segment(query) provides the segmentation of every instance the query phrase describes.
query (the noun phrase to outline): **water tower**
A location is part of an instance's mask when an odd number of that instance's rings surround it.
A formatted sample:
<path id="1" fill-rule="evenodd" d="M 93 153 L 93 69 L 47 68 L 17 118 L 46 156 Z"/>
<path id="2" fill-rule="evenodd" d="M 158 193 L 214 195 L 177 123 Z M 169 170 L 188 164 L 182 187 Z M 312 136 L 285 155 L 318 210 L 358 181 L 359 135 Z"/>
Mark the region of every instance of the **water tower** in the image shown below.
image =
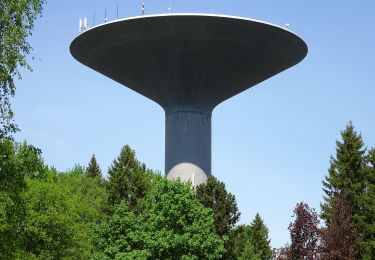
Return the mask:
<path id="1" fill-rule="evenodd" d="M 213 109 L 223 101 L 299 63 L 307 55 L 307 47 L 304 41 L 286 28 L 260 21 L 230 16 L 202 14 L 167 14 L 163 15 L 150 15 L 117 20 L 95 26 L 84 31 L 72 41 L 70 48 L 71 54 L 83 64 L 156 102 L 165 110 L 165 172 L 168 178 L 179 178 L 183 180 L 192 180 L 194 186 L 204 182 L 211 173 L 211 117 Z"/>

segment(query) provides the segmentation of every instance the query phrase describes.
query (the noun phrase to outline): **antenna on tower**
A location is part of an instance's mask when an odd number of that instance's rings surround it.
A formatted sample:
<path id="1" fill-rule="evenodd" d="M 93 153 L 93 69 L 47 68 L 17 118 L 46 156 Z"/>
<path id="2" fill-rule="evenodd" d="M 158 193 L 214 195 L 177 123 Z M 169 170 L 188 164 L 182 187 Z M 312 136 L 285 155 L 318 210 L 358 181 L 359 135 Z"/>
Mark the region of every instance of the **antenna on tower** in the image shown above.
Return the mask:
<path id="1" fill-rule="evenodd" d="M 93 14 L 93 26 L 95 26 L 96 20 L 95 22 L 96 17 L 95 16 L 95 11 Z"/>
<path id="2" fill-rule="evenodd" d="M 85 17 L 83 19 L 83 31 L 86 31 L 88 28 L 88 19 L 89 18 Z"/>
<path id="3" fill-rule="evenodd" d="M 108 20 L 107 16 L 106 7 L 105 10 L 105 17 L 104 21 L 106 24 Z"/>
<path id="4" fill-rule="evenodd" d="M 79 33 L 81 33 L 83 28 L 83 22 L 81 18 L 79 18 Z"/>
<path id="5" fill-rule="evenodd" d="M 168 10 L 169 13 L 172 13 L 172 0 L 170 0 L 170 4 Z"/>
<path id="6" fill-rule="evenodd" d="M 118 4 L 116 7 L 117 15 L 117 20 L 119 17 L 119 13 Z"/>
<path id="7" fill-rule="evenodd" d="M 289 23 L 286 23 L 284 26 L 285 29 L 289 29 L 290 25 Z"/>
<path id="8" fill-rule="evenodd" d="M 144 1 L 142 1 L 141 8 L 141 14 L 144 15 L 145 11 L 145 6 Z"/>

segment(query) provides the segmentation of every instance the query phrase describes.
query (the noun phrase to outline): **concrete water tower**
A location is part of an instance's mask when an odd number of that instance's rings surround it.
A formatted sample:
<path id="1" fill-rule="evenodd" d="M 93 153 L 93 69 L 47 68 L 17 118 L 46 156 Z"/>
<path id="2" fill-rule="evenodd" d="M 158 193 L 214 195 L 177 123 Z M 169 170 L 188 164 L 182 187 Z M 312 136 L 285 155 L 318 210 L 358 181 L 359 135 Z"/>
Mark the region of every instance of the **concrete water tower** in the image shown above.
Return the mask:
<path id="1" fill-rule="evenodd" d="M 166 14 L 144 16 L 122 19 L 98 25 L 83 32 L 72 41 L 70 48 L 71 54 L 83 64 L 158 103 L 165 111 L 165 174 L 170 178 L 191 179 L 195 186 L 203 182 L 211 173 L 211 117 L 213 109 L 223 101 L 299 63 L 307 55 L 307 46 L 301 38 L 285 28 L 260 21 L 237 17 L 202 14 Z"/>

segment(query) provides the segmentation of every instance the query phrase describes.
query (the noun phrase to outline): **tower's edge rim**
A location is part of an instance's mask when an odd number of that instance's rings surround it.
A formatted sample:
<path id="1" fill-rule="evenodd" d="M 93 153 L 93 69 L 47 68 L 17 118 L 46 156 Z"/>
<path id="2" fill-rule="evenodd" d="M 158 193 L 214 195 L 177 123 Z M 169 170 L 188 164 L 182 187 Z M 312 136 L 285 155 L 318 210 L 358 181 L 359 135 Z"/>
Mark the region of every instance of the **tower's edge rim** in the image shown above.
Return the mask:
<path id="1" fill-rule="evenodd" d="M 239 16 L 226 15 L 222 14 L 200 13 L 168 13 L 162 14 L 164 13 L 160 14 L 156 14 L 146 15 L 135 16 L 118 19 L 113 20 L 93 26 L 82 32 L 78 34 L 75 38 L 78 38 L 79 36 L 84 34 L 94 29 L 111 24 L 118 22 L 125 21 L 140 19 L 144 19 L 156 17 L 182 16 L 194 16 L 211 17 L 231 19 L 241 20 L 246 21 L 260 23 L 281 29 L 290 33 L 301 39 L 301 41 L 305 43 L 305 44 L 307 48 L 307 45 L 301 37 L 297 34 L 291 30 L 284 27 L 280 25 L 275 24 L 256 19 L 243 17 Z"/>

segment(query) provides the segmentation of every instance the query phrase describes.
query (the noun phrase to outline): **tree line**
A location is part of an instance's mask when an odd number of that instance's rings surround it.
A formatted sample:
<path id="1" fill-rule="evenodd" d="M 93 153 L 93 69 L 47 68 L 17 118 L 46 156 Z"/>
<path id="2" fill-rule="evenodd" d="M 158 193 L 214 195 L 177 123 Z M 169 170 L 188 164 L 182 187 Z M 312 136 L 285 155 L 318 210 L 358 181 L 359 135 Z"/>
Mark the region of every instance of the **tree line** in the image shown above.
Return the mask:
<path id="1" fill-rule="evenodd" d="M 66 172 L 60 172 L 44 163 L 40 150 L 26 143 L 17 143 L 8 138 L 0 140 L 0 259 L 247 259 L 252 256 L 256 259 L 270 259 L 272 255 L 267 228 L 258 213 L 250 225 L 237 225 L 240 215 L 234 195 L 227 191 L 224 183 L 211 176 L 206 183 L 194 189 L 191 184 L 178 181 L 170 181 L 153 171 L 137 160 L 134 150 L 126 144 L 108 170 L 108 179 L 103 177 L 94 155 L 86 168 L 76 165 L 73 169 Z"/>
<path id="2" fill-rule="evenodd" d="M 367 149 L 364 145 L 361 135 L 355 131 L 353 124 L 349 122 L 345 130 L 341 132 L 341 141 L 336 141 L 336 155 L 331 157 L 329 170 L 323 181 L 323 201 L 321 205 L 320 219 L 314 208 L 310 208 L 305 202 L 298 203 L 294 211 L 295 220 L 289 226 L 291 241 L 290 245 L 274 251 L 274 258 L 279 260 L 288 259 L 325 259 L 330 260 L 353 259 L 375 259 L 375 148 Z M 320 225 L 321 219 L 324 225 Z"/>

